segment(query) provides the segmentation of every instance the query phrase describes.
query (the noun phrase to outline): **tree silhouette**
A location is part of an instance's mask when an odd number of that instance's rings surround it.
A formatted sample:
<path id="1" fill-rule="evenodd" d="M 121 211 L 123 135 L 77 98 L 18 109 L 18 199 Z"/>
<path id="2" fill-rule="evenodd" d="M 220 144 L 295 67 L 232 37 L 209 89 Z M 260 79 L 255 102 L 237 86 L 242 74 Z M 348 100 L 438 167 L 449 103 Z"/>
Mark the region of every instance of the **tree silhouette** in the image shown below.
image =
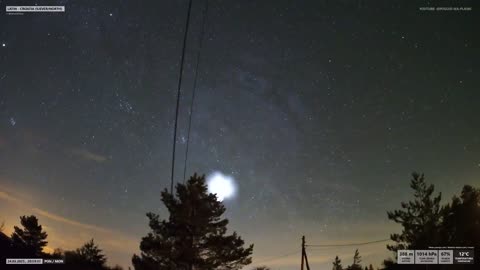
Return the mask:
<path id="1" fill-rule="evenodd" d="M 398 250 L 407 249 L 425 249 L 429 246 L 441 246 L 442 240 L 442 227 L 443 217 L 446 212 L 446 208 L 440 205 L 441 197 L 441 192 L 434 197 L 434 186 L 426 184 L 424 175 L 413 172 L 410 186 L 413 191 L 413 200 L 406 202 L 401 202 L 401 209 L 387 212 L 388 218 L 402 226 L 402 231 L 400 234 L 396 233 L 390 235 L 390 239 L 397 243 L 393 245 L 387 245 L 387 249 L 394 252 L 395 258 Z M 392 259 L 386 259 L 383 263 L 385 270 L 396 269 L 400 269 L 404 265 L 399 265 Z M 423 269 L 421 265 L 409 265 L 410 269 Z M 432 265 L 432 269 L 436 268 Z"/>
<path id="2" fill-rule="evenodd" d="M 440 243 L 440 231 L 444 209 L 440 205 L 441 197 L 441 193 L 432 198 L 435 186 L 426 184 L 423 174 L 413 173 L 410 186 L 414 191 L 414 200 L 407 203 L 403 202 L 401 204 L 402 210 L 395 210 L 392 212 L 387 212 L 389 219 L 401 225 L 403 229 L 401 234 L 393 234 L 389 237 L 397 244 L 387 246 L 388 249 L 395 252 L 400 249 L 421 249 L 430 246 L 438 246 Z"/>
<path id="3" fill-rule="evenodd" d="M 23 228 L 24 229 L 14 226 L 14 231 L 11 237 L 12 245 L 23 254 L 21 255 L 28 256 L 37 257 L 43 254 L 42 250 L 47 244 L 46 237 L 47 239 L 47 233 L 42 230 L 42 226 L 38 224 L 38 219 L 33 215 L 29 216 L 20 216 L 20 222 Z"/>
<path id="4" fill-rule="evenodd" d="M 73 251 L 65 251 L 65 263 L 70 267 L 74 267 L 74 269 L 90 269 L 94 270 L 99 269 L 108 269 L 105 264 L 106 264 L 106 258 L 101 249 L 95 244 L 93 239 L 92 239 L 86 243 L 81 247 Z"/>
<path id="5" fill-rule="evenodd" d="M 362 268 L 360 264 L 361 262 L 361 257 L 359 253 L 358 249 L 356 249 L 354 254 L 353 261 L 352 265 L 348 266 L 347 269 L 348 270 L 362 270 Z"/>
<path id="6" fill-rule="evenodd" d="M 464 186 L 462 191 L 460 197 L 454 196 L 450 204 L 440 206 L 441 194 L 433 197 L 434 190 L 434 186 L 425 184 L 424 176 L 414 173 L 411 186 L 414 191 L 414 200 L 407 203 L 401 202 L 402 210 L 396 210 L 392 212 L 388 212 L 388 218 L 400 224 L 403 228 L 401 234 L 392 234 L 391 238 L 397 245 L 387 246 L 388 249 L 395 252 L 400 249 L 424 249 L 430 246 L 470 246 L 475 247 L 475 257 L 479 257 L 480 241 L 480 190 L 468 185 Z M 393 259 L 388 259 L 383 262 L 383 269 L 405 269 L 400 265 L 396 264 Z M 447 269 L 472 269 L 467 265 L 449 265 Z M 440 269 L 445 269 L 445 265 L 431 265 L 429 270 Z M 420 265 L 410 265 L 408 269 L 425 269 Z M 475 260 L 475 264 L 478 264 L 478 260 Z"/>
<path id="7" fill-rule="evenodd" d="M 61 258 L 63 257 L 65 252 L 60 248 L 55 248 L 53 254 L 52 252 L 52 257 L 55 258 Z"/>
<path id="8" fill-rule="evenodd" d="M 367 267 L 366 265 L 364 269 L 367 270 L 374 270 L 374 268 L 372 264 L 371 264 Z"/>
<path id="9" fill-rule="evenodd" d="M 81 248 L 77 250 L 77 253 L 89 263 L 93 265 L 103 266 L 106 262 L 106 259 L 104 254 L 102 254 L 103 251 L 95 244 L 93 239 L 90 240 L 90 241 L 84 244 Z"/>
<path id="10" fill-rule="evenodd" d="M 358 249 L 356 249 L 353 260 L 353 265 L 358 265 L 360 264 L 362 260 L 361 261 L 361 257 L 359 253 Z"/>
<path id="11" fill-rule="evenodd" d="M 271 270 L 269 267 L 265 266 L 257 266 L 259 267 L 255 267 L 251 270 Z"/>
<path id="12" fill-rule="evenodd" d="M 474 246 L 480 244 L 480 191 L 468 185 L 465 185 L 462 191 L 460 197 L 454 196 L 451 203 L 446 206 L 443 228 L 443 236 L 445 236 L 445 242 L 450 245 L 461 246 Z"/>
<path id="13" fill-rule="evenodd" d="M 332 264 L 333 264 L 333 266 L 332 270 L 343 270 L 343 265 L 342 267 L 341 261 L 338 256 L 336 256 Z"/>
<path id="14" fill-rule="evenodd" d="M 140 244 L 141 255 L 133 255 L 132 263 L 136 270 L 153 269 L 166 269 L 170 270 L 189 269 L 201 270 L 226 269 L 238 269 L 251 263 L 251 256 L 253 249 L 253 244 L 244 249 L 244 242 L 235 232 L 230 235 L 226 235 L 228 220 L 221 217 L 226 209 L 214 194 L 209 194 L 205 182 L 205 176 L 194 175 L 184 184 L 177 184 L 175 197 L 165 189 L 161 194 L 162 200 L 170 214 L 168 220 L 161 220 L 157 214 L 147 213 L 151 230 L 142 240 Z"/>
<path id="15" fill-rule="evenodd" d="M 15 254 L 14 251 L 12 243 L 10 237 L 9 237 L 2 232 L 0 232 L 0 258 L 4 263 L 6 258 L 13 258 Z"/>
<path id="16" fill-rule="evenodd" d="M 469 246 L 474 247 L 475 257 L 479 259 L 480 253 L 480 190 L 468 185 L 463 187 L 460 197 L 454 196 L 451 203 L 445 207 L 442 229 L 441 233 L 442 237 L 442 243 L 446 246 Z M 475 260 L 475 264 L 478 264 L 478 260 Z"/>

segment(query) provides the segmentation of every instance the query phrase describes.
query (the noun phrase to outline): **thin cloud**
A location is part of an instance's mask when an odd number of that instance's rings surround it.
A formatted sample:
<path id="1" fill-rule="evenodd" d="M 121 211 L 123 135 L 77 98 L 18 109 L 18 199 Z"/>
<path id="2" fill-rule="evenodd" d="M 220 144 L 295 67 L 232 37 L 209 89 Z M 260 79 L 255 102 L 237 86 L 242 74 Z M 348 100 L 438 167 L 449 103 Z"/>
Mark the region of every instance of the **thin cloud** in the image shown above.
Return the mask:
<path id="1" fill-rule="evenodd" d="M 94 161 L 100 163 L 104 162 L 108 159 L 105 156 L 91 152 L 85 149 L 72 149 L 71 152 L 73 154 L 84 159 Z"/>
<path id="2" fill-rule="evenodd" d="M 38 208 L 33 208 L 32 210 L 39 215 L 43 216 L 52 220 L 66 224 L 78 227 L 89 230 L 95 230 L 97 231 L 111 233 L 111 231 L 107 229 L 93 225 L 79 222 L 74 220 L 63 217 L 46 211 Z"/>
<path id="3" fill-rule="evenodd" d="M 31 207 L 30 204 L 16 196 L 8 192 L 0 190 L 0 198 L 7 201 L 18 205 L 24 208 L 30 208 L 33 212 L 37 214 L 55 221 L 70 225 L 89 230 L 95 230 L 95 231 L 111 233 L 113 231 L 101 227 L 81 222 L 74 220 L 55 214 L 49 212 L 35 207 Z"/>
<path id="4" fill-rule="evenodd" d="M 54 222 L 50 224 L 47 231 L 49 234 L 49 245 L 43 250 L 46 252 L 53 252 L 54 247 L 60 247 L 66 250 L 72 250 L 82 245 L 88 240 L 92 238 L 102 247 L 108 257 L 110 263 L 120 263 L 125 265 L 129 265 L 130 261 L 125 259 L 130 257 L 132 253 L 138 253 L 139 238 L 133 237 L 121 232 L 90 224 L 71 219 L 48 211 L 37 207 L 33 207 L 33 204 L 28 201 L 28 198 L 18 193 L 11 192 L 12 189 L 7 188 L 4 186 L 0 185 L 0 201 L 4 201 L 16 205 L 18 208 L 16 212 L 20 210 L 25 211 L 31 211 L 35 214 Z M 70 232 L 64 230 L 64 228 L 68 228 Z M 6 230 L 6 232 L 11 233 L 11 231 Z"/>
<path id="5" fill-rule="evenodd" d="M 23 205 L 24 203 L 19 199 L 15 197 L 4 191 L 1 191 L 0 189 L 0 199 L 1 199 L 14 203 Z"/>
<path id="6" fill-rule="evenodd" d="M 14 195 L 10 192 L 0 190 L 0 199 L 13 203 L 17 205 L 22 208 L 31 209 L 34 213 L 38 215 L 63 224 L 67 224 L 75 227 L 87 230 L 94 231 L 102 233 L 103 238 L 109 239 L 110 238 L 119 240 L 119 242 L 111 241 L 107 241 L 106 244 L 117 249 L 121 249 L 120 242 L 128 243 L 129 248 L 135 243 L 135 244 L 139 241 L 136 239 L 130 238 L 124 235 L 123 233 L 98 226 L 86 223 L 81 222 L 59 215 L 50 212 L 40 208 L 32 207 L 31 204 L 22 199 L 18 196 Z"/>

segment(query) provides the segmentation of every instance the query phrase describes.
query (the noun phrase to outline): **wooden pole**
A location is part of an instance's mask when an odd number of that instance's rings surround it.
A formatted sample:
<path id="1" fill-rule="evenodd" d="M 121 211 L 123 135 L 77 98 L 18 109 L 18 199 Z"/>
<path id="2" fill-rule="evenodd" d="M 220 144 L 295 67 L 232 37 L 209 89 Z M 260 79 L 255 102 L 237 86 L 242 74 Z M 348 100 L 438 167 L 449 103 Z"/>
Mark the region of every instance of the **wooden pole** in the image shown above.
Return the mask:
<path id="1" fill-rule="evenodd" d="M 308 261 L 308 258 L 306 252 L 306 250 L 304 255 L 306 264 L 307 270 L 311 270 L 310 269 Z"/>
<path id="2" fill-rule="evenodd" d="M 304 265 L 305 249 L 305 236 L 302 236 L 302 242 L 301 246 L 302 250 L 301 253 L 302 258 L 301 259 L 301 270 L 304 270 Z"/>
<path id="3" fill-rule="evenodd" d="M 305 244 L 306 244 L 305 240 L 305 236 L 303 236 L 302 239 L 302 250 L 303 258 L 304 258 L 307 269 L 307 270 L 311 270 L 310 269 L 308 261 L 308 258 L 306 253 Z M 303 259 L 302 262 L 303 263 Z M 302 265 L 303 268 L 303 264 Z"/>

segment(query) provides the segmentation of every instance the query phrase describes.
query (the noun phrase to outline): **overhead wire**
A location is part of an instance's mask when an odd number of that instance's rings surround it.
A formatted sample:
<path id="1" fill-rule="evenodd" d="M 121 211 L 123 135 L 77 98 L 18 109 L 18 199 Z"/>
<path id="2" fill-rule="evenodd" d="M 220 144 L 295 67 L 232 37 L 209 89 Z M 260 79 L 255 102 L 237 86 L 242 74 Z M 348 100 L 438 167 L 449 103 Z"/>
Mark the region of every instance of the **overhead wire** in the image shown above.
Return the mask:
<path id="1" fill-rule="evenodd" d="M 193 85 L 192 94 L 189 113 L 189 118 L 187 134 L 186 145 L 184 165 L 183 177 L 183 181 L 187 180 L 186 179 L 187 164 L 189 151 L 189 146 L 191 130 L 193 110 L 194 103 L 196 90 L 197 86 L 197 80 L 198 76 L 201 57 L 201 53 L 203 46 L 203 42 L 204 36 L 206 29 L 208 12 L 209 4 L 209 0 L 205 0 L 205 7 L 203 11 L 202 27 L 199 38 L 199 42 L 197 54 L 196 59 L 196 65 L 195 69 Z"/>
<path id="2" fill-rule="evenodd" d="M 305 247 L 320 247 L 324 248 L 335 247 L 359 246 L 360 246 L 372 244 L 384 242 L 391 241 L 391 239 L 382 239 L 380 240 L 371 241 L 365 242 L 352 243 L 340 244 L 321 244 L 305 245 Z M 302 252 L 299 250 L 295 250 L 297 251 L 290 252 L 282 255 L 276 256 L 271 257 L 263 260 L 252 262 L 256 265 L 267 262 L 275 261 L 276 260 L 287 257 L 297 254 L 299 254 Z"/>
<path id="3" fill-rule="evenodd" d="M 302 251 L 296 250 L 296 251 L 288 253 L 283 255 L 272 257 L 263 260 L 257 261 L 259 262 L 255 261 L 254 260 L 254 264 L 259 264 L 261 263 L 273 261 L 279 259 L 290 256 L 297 254 L 298 254 Z"/>
<path id="4" fill-rule="evenodd" d="M 188 34 L 190 18 L 192 4 L 192 0 L 189 0 L 187 15 L 184 35 L 183 40 L 183 44 L 181 58 L 179 71 L 179 75 L 177 89 L 177 95 L 174 126 L 173 142 L 172 157 L 171 176 L 171 180 L 170 193 L 173 194 L 174 173 L 175 167 L 176 140 L 177 134 L 178 118 L 180 101 L 183 72 L 185 55 L 187 38 Z"/>
<path id="5" fill-rule="evenodd" d="M 322 247 L 326 248 L 331 247 L 339 247 L 356 246 L 360 246 L 367 245 L 371 244 L 384 242 L 391 241 L 391 239 L 380 239 L 382 240 L 378 240 L 366 242 L 355 243 L 337 244 L 318 244 L 306 245 L 306 247 Z"/>

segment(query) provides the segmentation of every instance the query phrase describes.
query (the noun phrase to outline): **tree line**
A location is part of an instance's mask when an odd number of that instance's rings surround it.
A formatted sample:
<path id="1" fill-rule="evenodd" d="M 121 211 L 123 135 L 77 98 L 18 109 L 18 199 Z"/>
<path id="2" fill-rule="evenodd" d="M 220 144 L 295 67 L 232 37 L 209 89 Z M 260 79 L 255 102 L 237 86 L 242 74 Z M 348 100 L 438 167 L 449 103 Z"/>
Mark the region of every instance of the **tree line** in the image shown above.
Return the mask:
<path id="1" fill-rule="evenodd" d="M 381 266 L 376 269 L 387 270 L 405 269 L 414 270 L 440 270 L 447 269 L 452 270 L 479 269 L 480 235 L 480 190 L 470 185 L 465 185 L 459 196 L 455 195 L 450 202 L 442 205 L 442 193 L 435 194 L 435 186 L 426 182 L 424 174 L 413 172 L 410 184 L 414 196 L 409 202 L 400 202 L 400 209 L 386 212 L 388 219 L 402 226 L 402 232 L 390 234 L 390 239 L 395 243 L 385 247 L 392 252 L 392 257 L 384 260 Z M 396 264 L 396 256 L 398 250 L 428 249 L 430 247 L 474 247 L 474 256 L 476 260 L 474 265 L 402 265 Z M 345 268 L 341 266 L 341 261 L 337 256 L 334 260 L 332 270 L 362 270 L 361 265 L 354 264 Z M 370 265 L 366 270 L 375 269 Z"/>
<path id="2" fill-rule="evenodd" d="M 10 237 L 3 232 L 4 226 L 0 227 L 0 255 L 2 260 L 2 264 L 5 264 L 7 258 L 32 258 L 55 259 L 63 259 L 69 265 L 50 265 L 50 267 L 57 269 L 67 269 L 78 270 L 82 269 L 91 270 L 122 270 L 123 268 L 119 266 L 110 267 L 106 265 L 107 259 L 103 252 L 92 239 L 79 248 L 72 250 L 65 251 L 59 248 L 55 249 L 53 253 L 46 253 L 44 250 L 48 243 L 47 239 L 48 235 L 43 229 L 35 215 L 29 216 L 21 216 L 20 221 L 21 227 L 14 226 L 14 230 Z"/>
<path id="3" fill-rule="evenodd" d="M 215 194 L 209 194 L 205 180 L 205 176 L 194 175 L 184 184 L 177 184 L 175 196 L 165 189 L 161 194 L 162 202 L 170 213 L 168 218 L 161 220 L 159 215 L 152 213 L 148 213 L 150 232 L 140 240 L 140 254 L 134 254 L 132 258 L 132 264 L 135 270 L 186 270 L 239 269 L 252 262 L 253 244 L 247 246 L 244 241 L 236 232 L 227 233 L 228 220 L 222 217 L 226 210 Z M 89 270 L 121 270 L 120 266 L 110 267 L 106 265 L 107 260 L 102 250 L 92 239 L 76 250 L 64 251 L 57 249 L 51 254 L 45 253 L 44 249 L 48 243 L 47 239 L 48 234 L 44 231 L 36 216 L 21 216 L 20 221 L 21 227 L 15 226 L 13 232 L 10 237 L 0 231 L 0 255 L 4 263 L 6 258 L 41 258 L 64 259 L 65 265 L 49 265 L 58 269 Z"/>
<path id="4" fill-rule="evenodd" d="M 150 232 L 140 240 L 140 254 L 132 255 L 132 264 L 135 270 L 234 270 L 243 268 L 252 262 L 253 244 L 246 245 L 244 241 L 236 232 L 227 233 L 228 220 L 222 217 L 226 209 L 214 194 L 209 194 L 204 175 L 194 174 L 186 183 L 176 185 L 176 194 L 171 194 L 166 188 L 161 194 L 162 201 L 170 215 L 162 220 L 158 214 L 148 213 Z M 423 174 L 413 173 L 410 183 L 413 194 L 411 201 L 400 203 L 400 209 L 386 212 L 388 219 L 402 226 L 401 232 L 389 236 L 394 243 L 385 247 L 392 252 L 392 257 L 385 259 L 381 266 L 363 265 L 359 250 L 354 252 L 352 265 L 343 266 L 340 258 L 336 256 L 333 261 L 332 270 L 367 270 L 426 269 L 426 265 L 399 265 L 395 263 L 397 249 L 426 249 L 437 246 L 468 246 L 475 247 L 475 265 L 429 265 L 428 270 L 452 269 L 456 270 L 471 269 L 478 269 L 478 257 L 480 250 L 480 190 L 469 185 L 464 186 L 459 196 L 454 196 L 447 204 L 442 204 L 442 193 L 435 194 L 434 185 L 427 183 Z M 21 227 L 15 226 L 12 235 L 8 236 L 3 233 L 3 223 L 0 227 L 0 253 L 4 262 L 6 258 L 63 258 L 66 265 L 55 265 L 57 269 L 108 270 L 121 270 L 121 266 L 107 267 L 107 259 L 102 250 L 92 239 L 76 250 L 65 251 L 57 249 L 51 254 L 44 252 L 48 236 L 35 216 L 21 216 L 20 221 Z M 269 270 L 267 266 L 253 268 L 259 270 Z"/>

